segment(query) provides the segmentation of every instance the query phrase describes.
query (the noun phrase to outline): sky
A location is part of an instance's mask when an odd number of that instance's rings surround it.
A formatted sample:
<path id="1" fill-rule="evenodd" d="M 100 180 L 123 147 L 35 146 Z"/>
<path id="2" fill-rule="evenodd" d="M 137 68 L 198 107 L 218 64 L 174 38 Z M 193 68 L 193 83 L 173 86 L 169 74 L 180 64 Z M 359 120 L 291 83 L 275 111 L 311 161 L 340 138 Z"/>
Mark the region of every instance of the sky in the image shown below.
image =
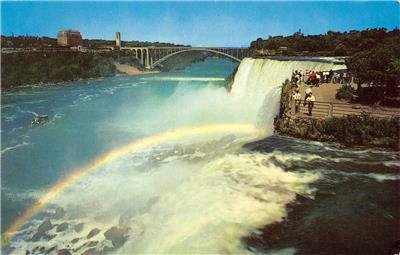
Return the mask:
<path id="1" fill-rule="evenodd" d="M 268 2 L 231 2 L 227 1 L 199 2 L 133 2 L 119 1 L 93 2 L 89 1 L 81 2 L 72 1 L 50 2 L 27 2 L 15 1 L 7 2 L 1 1 L 1 35 L 31 35 L 55 37 L 60 29 L 74 29 L 79 30 L 84 38 L 91 39 L 115 39 L 115 31 L 120 31 L 123 42 L 131 40 L 169 42 L 195 46 L 248 47 L 251 41 L 261 38 L 266 38 L 271 35 L 289 35 L 300 30 L 305 34 L 323 34 L 329 31 L 344 31 L 383 27 L 390 30 L 400 26 L 400 6 L 399 1 L 383 1 L 375 2 L 363 1 L 347 2 L 341 1 L 337 2 L 323 1 L 313 2 L 307 1 L 285 2 L 278 1 Z"/>

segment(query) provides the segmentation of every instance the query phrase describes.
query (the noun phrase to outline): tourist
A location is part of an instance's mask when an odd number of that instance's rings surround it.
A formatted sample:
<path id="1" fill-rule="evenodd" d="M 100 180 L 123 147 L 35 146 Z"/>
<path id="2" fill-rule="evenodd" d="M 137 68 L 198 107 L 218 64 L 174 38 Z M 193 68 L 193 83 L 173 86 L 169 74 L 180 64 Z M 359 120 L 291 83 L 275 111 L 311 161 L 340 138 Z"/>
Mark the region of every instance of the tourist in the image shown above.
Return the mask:
<path id="1" fill-rule="evenodd" d="M 302 70 L 299 71 L 300 83 L 303 82 L 304 82 L 304 76 L 305 76 Z"/>
<path id="2" fill-rule="evenodd" d="M 328 83 L 332 83 L 332 81 L 334 74 L 333 70 L 331 69 L 329 72 L 328 79 L 327 83 L 328 81 Z"/>
<path id="3" fill-rule="evenodd" d="M 339 74 L 335 72 L 333 75 L 332 79 L 332 83 L 336 84 L 337 83 L 339 82 Z"/>
<path id="4" fill-rule="evenodd" d="M 314 106 L 315 98 L 315 97 L 312 93 L 311 91 L 309 95 L 309 96 L 306 100 L 308 104 L 308 112 L 309 116 L 312 116 L 312 110 Z"/>
<path id="5" fill-rule="evenodd" d="M 304 107 L 305 106 L 307 102 L 307 98 L 312 94 L 312 92 L 311 88 L 307 88 L 305 91 L 304 105 L 303 103 Z"/>
<path id="6" fill-rule="evenodd" d="M 290 114 L 293 115 L 295 114 L 295 109 L 296 99 L 295 94 L 296 96 L 295 89 L 294 91 L 292 86 L 292 93 L 290 99 Z"/>
<path id="7" fill-rule="evenodd" d="M 329 72 L 328 71 L 324 71 L 323 74 L 323 81 L 324 83 L 328 83 L 329 81 L 328 82 L 329 78 Z"/>
<path id="8" fill-rule="evenodd" d="M 321 76 L 319 72 L 316 72 L 315 74 L 315 78 L 314 85 L 317 87 L 319 87 L 319 83 L 321 79 Z"/>
<path id="9" fill-rule="evenodd" d="M 297 90 L 296 88 L 296 91 L 293 97 L 295 102 L 295 113 L 298 113 L 300 108 L 301 100 L 301 95 L 298 88 Z"/>

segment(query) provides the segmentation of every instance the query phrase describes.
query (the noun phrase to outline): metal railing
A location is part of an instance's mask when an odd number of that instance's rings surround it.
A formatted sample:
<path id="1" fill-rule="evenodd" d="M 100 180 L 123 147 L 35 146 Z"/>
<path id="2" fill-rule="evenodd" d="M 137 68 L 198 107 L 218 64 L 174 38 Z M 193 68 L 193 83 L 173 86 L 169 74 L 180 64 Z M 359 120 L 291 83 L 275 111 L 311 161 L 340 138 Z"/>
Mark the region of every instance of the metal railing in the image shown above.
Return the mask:
<path id="1" fill-rule="evenodd" d="M 348 103 L 328 102 L 319 101 L 315 101 L 312 110 L 312 116 L 317 117 L 340 117 L 348 115 L 360 115 L 364 112 L 369 113 L 374 117 L 378 117 L 381 118 L 399 116 L 400 118 L 400 109 L 396 108 L 373 107 L 357 105 Z M 290 115 L 303 115 L 308 114 L 308 103 L 304 104 L 304 100 L 300 100 L 296 102 L 296 103 L 300 103 L 299 108 L 297 114 L 294 109 L 295 104 L 294 102 L 291 102 L 291 106 Z"/>

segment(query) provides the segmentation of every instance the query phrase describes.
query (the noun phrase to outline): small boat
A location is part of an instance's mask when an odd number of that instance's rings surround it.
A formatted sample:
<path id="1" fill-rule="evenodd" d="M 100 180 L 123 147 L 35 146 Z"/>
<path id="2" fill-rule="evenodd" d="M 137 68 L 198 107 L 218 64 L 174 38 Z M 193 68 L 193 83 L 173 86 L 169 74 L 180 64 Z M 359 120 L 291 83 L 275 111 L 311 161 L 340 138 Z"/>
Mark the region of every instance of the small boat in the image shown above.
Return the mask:
<path id="1" fill-rule="evenodd" d="M 49 119 L 48 115 L 39 115 L 32 119 L 31 124 L 34 125 L 39 125 L 44 123 L 48 121 L 49 121 Z"/>

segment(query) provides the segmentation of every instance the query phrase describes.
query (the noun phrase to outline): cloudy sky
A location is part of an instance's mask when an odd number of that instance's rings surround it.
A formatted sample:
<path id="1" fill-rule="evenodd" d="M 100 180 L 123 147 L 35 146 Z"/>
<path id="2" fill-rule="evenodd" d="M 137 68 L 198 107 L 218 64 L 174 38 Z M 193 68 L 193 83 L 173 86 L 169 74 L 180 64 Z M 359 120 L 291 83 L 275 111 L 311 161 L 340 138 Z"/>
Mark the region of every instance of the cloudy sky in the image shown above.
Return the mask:
<path id="1" fill-rule="evenodd" d="M 304 1 L 290 2 L 223 2 L 219 1 L 205 2 L 118 2 L 111 1 L 101 2 L 40 2 L 1 2 L 1 22 L 2 35 L 34 35 L 56 37 L 57 31 L 63 29 L 75 29 L 80 30 L 84 38 L 91 38 L 114 39 L 116 30 L 122 32 L 122 40 L 132 40 L 172 42 L 197 46 L 248 46 L 251 41 L 260 37 L 265 38 L 271 35 L 287 35 L 292 34 L 300 29 L 306 34 L 318 34 L 325 33 L 330 30 L 339 31 L 356 30 L 381 27 L 392 29 L 399 26 L 400 5 L 398 1 L 388 1 L 372 2 L 364 1 L 346 2 L 342 1 L 336 2 L 323 1 L 315 2 Z"/>

